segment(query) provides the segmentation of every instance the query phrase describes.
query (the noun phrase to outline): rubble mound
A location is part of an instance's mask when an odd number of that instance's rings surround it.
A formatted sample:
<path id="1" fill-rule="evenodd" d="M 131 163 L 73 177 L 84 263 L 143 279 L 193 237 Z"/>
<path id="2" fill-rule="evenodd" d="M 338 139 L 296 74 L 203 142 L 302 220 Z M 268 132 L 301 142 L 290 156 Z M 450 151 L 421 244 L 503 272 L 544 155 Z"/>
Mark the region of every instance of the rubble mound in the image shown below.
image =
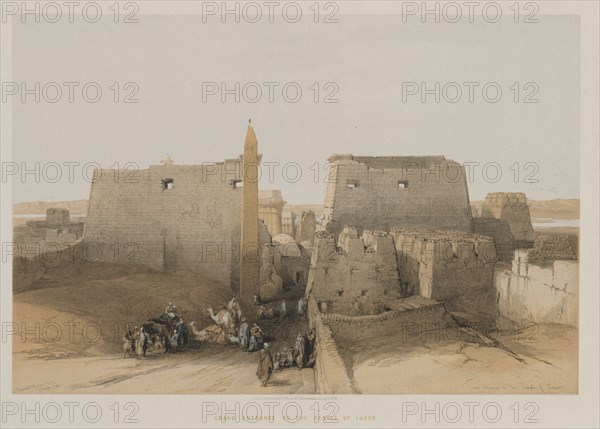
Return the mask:
<path id="1" fill-rule="evenodd" d="M 167 303 L 172 302 L 176 304 L 180 315 L 189 321 L 195 321 L 199 330 L 213 323 L 205 311 L 209 307 L 217 308 L 226 304 L 233 296 L 233 291 L 222 283 L 189 271 L 183 271 L 167 274 L 134 264 L 114 264 L 97 262 L 86 264 L 62 264 L 32 283 L 29 289 L 14 295 L 13 304 L 14 323 L 19 324 L 26 321 L 30 327 L 38 323 L 42 326 L 52 322 L 57 323 L 64 331 L 60 341 L 42 343 L 49 349 L 65 347 L 73 352 L 88 352 L 92 349 L 103 352 L 121 352 L 121 334 L 126 324 L 139 326 L 150 318 L 162 313 Z M 94 341 L 85 341 L 76 335 L 74 343 L 69 343 L 63 324 L 72 320 L 77 324 L 78 334 L 84 329 L 98 336 Z"/>

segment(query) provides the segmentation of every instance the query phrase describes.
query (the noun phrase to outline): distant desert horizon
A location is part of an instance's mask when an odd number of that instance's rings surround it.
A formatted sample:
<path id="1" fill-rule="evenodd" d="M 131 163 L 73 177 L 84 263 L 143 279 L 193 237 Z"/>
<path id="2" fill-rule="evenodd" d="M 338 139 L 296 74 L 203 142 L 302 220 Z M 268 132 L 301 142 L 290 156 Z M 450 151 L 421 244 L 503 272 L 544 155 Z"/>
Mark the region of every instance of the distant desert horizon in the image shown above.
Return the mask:
<path id="1" fill-rule="evenodd" d="M 580 215 L 580 199 L 552 199 L 550 200 L 528 200 L 531 217 L 538 219 L 549 219 L 562 220 L 579 219 Z M 26 215 L 45 214 L 46 210 L 50 208 L 67 208 L 71 214 L 83 214 L 87 213 L 88 205 L 88 199 L 78 199 L 80 200 L 60 201 L 41 201 L 21 202 L 13 204 L 13 215 Z M 313 210 L 317 216 L 321 216 L 324 206 L 323 204 L 313 203 L 305 204 L 285 204 L 283 212 L 290 212 L 301 213 L 306 210 Z M 475 200 L 470 203 L 480 210 L 484 200 Z"/>

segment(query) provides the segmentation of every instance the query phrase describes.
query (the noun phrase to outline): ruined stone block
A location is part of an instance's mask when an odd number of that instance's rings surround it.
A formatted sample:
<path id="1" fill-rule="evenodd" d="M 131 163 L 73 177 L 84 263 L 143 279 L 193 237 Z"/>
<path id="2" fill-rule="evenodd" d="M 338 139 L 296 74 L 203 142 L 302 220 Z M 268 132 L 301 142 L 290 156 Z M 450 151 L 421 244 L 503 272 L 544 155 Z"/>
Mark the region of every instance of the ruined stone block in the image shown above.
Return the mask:
<path id="1" fill-rule="evenodd" d="M 70 223 L 70 217 L 69 210 L 65 208 L 51 208 L 46 210 L 46 223 L 48 228 L 59 228 L 66 225 Z"/>
<path id="2" fill-rule="evenodd" d="M 470 300 L 479 300 L 493 290 L 493 275 L 497 256 L 492 238 L 456 231 L 441 231 L 410 228 L 394 228 L 391 233 L 396 246 L 399 275 L 403 293 L 414 293 L 423 297 L 446 303 L 450 309 L 467 305 Z M 482 305 L 491 307 L 493 303 L 488 301 Z"/>
<path id="3" fill-rule="evenodd" d="M 532 242 L 535 237 L 530 215 L 529 207 L 524 193 L 488 193 L 483 204 L 481 216 L 484 218 L 491 218 L 500 219 L 506 221 L 514 238 L 518 242 Z"/>
<path id="4" fill-rule="evenodd" d="M 341 245 L 338 249 L 331 233 L 325 232 L 318 232 L 315 239 L 306 294 L 313 296 L 322 309 L 323 305 L 330 312 L 348 315 L 377 314 L 384 309 L 387 297 L 397 293 L 399 285 L 395 248 L 387 244 L 392 238 L 378 233 L 374 240 L 371 235 L 369 250 L 365 252 L 365 237 L 359 237 L 355 228 L 349 227 L 343 229 L 339 239 Z"/>

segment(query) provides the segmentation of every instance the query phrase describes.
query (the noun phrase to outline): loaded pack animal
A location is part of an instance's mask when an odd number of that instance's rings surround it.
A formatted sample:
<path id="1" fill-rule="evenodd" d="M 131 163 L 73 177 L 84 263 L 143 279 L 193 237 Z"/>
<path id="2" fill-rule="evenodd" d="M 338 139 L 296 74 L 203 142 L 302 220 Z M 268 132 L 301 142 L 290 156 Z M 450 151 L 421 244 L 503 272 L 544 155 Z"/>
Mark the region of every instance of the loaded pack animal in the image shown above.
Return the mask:
<path id="1" fill-rule="evenodd" d="M 160 340 L 161 345 L 165 347 L 166 351 L 172 351 L 173 347 L 177 348 L 181 348 L 187 345 L 187 341 L 189 329 L 189 325 L 181 315 L 181 317 L 175 313 L 168 313 L 166 312 L 157 318 L 150 318 L 144 326 L 148 326 L 151 331 L 149 332 L 150 337 L 153 341 L 154 348 L 157 348 L 154 340 L 158 337 Z M 176 330 L 180 338 L 175 345 L 171 344 L 172 336 Z"/>
<path id="2" fill-rule="evenodd" d="M 172 332 L 166 325 L 159 323 L 155 322 L 154 319 L 151 319 L 143 325 L 144 330 L 146 334 L 152 341 L 153 348 L 158 348 L 156 345 L 156 340 L 168 349 L 170 340 L 170 332 Z"/>
<path id="3" fill-rule="evenodd" d="M 199 342 L 204 343 L 208 343 L 227 344 L 230 340 L 217 325 L 211 325 L 201 330 L 197 330 L 195 326 L 195 322 L 190 322 L 189 325 L 191 329 L 191 333 L 194 334 L 192 338 Z"/>
<path id="4" fill-rule="evenodd" d="M 219 309 L 216 313 L 211 307 L 207 308 L 207 313 L 210 317 L 221 330 L 225 337 L 235 337 L 242 317 L 242 313 L 240 305 L 237 298 L 233 297 L 228 303 L 226 308 Z"/>
<path id="5" fill-rule="evenodd" d="M 207 310 L 207 313 L 217 326 L 222 332 L 226 336 L 235 336 L 236 332 L 236 326 L 234 316 L 228 310 L 224 308 L 215 313 L 213 309 L 209 307 Z"/>
<path id="6" fill-rule="evenodd" d="M 176 315 L 174 317 L 170 317 L 166 314 L 162 314 L 159 318 L 150 318 L 147 323 L 151 322 L 155 324 L 163 325 L 169 332 L 173 332 L 175 328 L 180 320 L 180 316 Z"/>

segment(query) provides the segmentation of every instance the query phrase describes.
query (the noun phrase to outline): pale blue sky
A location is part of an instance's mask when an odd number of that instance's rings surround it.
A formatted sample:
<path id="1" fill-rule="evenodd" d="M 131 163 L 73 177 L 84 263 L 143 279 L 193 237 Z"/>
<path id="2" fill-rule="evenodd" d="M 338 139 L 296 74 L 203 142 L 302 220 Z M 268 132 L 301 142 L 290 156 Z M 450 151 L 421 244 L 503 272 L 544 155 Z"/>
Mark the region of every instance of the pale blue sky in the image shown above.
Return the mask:
<path id="1" fill-rule="evenodd" d="M 348 153 L 359 155 L 419 155 L 440 154 L 459 162 L 498 163 L 504 174 L 496 184 L 485 181 L 479 166 L 469 186 L 471 199 L 482 199 L 487 192 L 522 191 L 533 199 L 579 198 L 579 19 L 571 16 L 541 16 L 538 24 L 514 24 L 509 20 L 496 24 L 403 24 L 399 17 L 365 16 L 340 16 L 339 24 L 203 24 L 199 16 L 140 16 L 139 24 L 117 25 L 110 22 L 69 24 L 13 25 L 13 82 L 99 82 L 105 92 L 100 103 L 85 103 L 76 92 L 76 102 L 40 103 L 13 103 L 13 160 L 20 163 L 96 162 L 107 168 L 117 163 L 134 162 L 142 168 L 158 163 L 167 152 L 177 164 L 197 164 L 237 157 L 241 153 L 248 117 L 252 117 L 264 162 L 299 163 L 304 175 L 295 184 L 285 180 L 281 167 L 276 168 L 272 184 L 263 176 L 262 189 L 282 189 L 284 198 L 291 203 L 323 203 L 326 185 L 314 181 L 315 162 L 322 169 L 329 154 Z M 419 103 L 417 96 L 402 104 L 402 82 L 498 82 L 504 91 L 499 103 L 486 103 L 477 91 L 475 104 L 466 102 L 466 92 L 459 103 Z M 221 103 L 216 95 L 202 103 L 202 82 L 297 82 L 305 92 L 297 104 L 285 102 L 278 91 L 274 103 L 269 103 L 265 94 L 259 103 Z M 90 184 L 82 179 L 81 167 L 75 167 L 75 182 L 68 182 L 66 166 L 58 183 L 35 183 L 31 175 L 25 184 L 15 180 L 13 201 L 87 199 Z M 112 82 L 138 82 L 138 104 L 115 104 L 108 88 Z M 514 103 L 508 87 L 514 82 L 536 82 L 539 87 L 538 104 Z M 339 87 L 337 104 L 314 103 L 309 87 L 314 82 L 335 82 Z M 526 162 L 537 164 L 536 183 L 524 183 Z M 522 170 L 517 184 L 514 179 L 514 163 Z M 294 167 L 286 171 L 295 176 Z"/>

